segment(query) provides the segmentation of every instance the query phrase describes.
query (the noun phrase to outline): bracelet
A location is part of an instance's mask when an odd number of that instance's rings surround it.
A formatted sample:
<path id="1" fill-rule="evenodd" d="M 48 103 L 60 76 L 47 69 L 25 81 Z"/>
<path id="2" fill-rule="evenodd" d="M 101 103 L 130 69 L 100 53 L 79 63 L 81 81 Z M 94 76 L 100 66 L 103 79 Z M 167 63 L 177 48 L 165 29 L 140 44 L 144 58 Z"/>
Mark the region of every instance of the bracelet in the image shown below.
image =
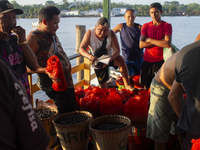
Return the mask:
<path id="1" fill-rule="evenodd" d="M 26 40 L 24 41 L 19 43 L 18 41 L 18 45 L 23 45 L 28 43 L 28 41 Z"/>

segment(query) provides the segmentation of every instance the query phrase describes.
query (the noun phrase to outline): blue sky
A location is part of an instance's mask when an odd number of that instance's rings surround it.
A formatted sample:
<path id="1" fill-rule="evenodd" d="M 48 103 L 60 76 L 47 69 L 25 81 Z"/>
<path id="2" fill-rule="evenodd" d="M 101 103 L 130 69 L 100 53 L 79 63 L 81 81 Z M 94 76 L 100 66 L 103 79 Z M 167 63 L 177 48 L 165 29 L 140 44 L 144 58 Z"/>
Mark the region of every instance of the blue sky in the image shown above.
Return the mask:
<path id="1" fill-rule="evenodd" d="M 122 0 L 111 0 L 111 2 L 117 2 L 115 3 L 124 2 L 128 4 L 137 4 L 148 5 L 154 2 L 159 2 L 163 5 L 165 1 L 171 1 L 169 0 L 161 0 L 155 1 L 157 0 L 124 0 L 126 1 Z M 15 0 L 18 4 L 23 5 L 39 4 L 43 4 L 44 5 L 46 1 L 47 0 Z M 175 1 L 179 1 L 180 4 L 183 4 L 196 3 L 200 4 L 200 0 L 177 0 Z M 52 0 L 56 3 L 62 3 L 62 0 Z M 103 0 L 90 0 L 96 2 L 102 1 L 103 3 Z M 68 2 L 73 2 L 74 0 L 68 0 Z M 84 1 L 90 1 L 88 0 L 81 0 Z M 75 0 L 77 1 L 82 1 L 80 0 Z M 11 1 L 13 0 L 8 0 Z M 170 0 L 172 1 L 174 0 Z"/>

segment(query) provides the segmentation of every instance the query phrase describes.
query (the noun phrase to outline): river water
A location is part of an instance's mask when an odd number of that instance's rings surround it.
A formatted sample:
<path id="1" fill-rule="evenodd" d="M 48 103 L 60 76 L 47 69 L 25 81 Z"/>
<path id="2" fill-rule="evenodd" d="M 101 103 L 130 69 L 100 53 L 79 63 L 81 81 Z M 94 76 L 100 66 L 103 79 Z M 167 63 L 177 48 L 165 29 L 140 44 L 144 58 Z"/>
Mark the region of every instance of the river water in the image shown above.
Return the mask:
<path id="1" fill-rule="evenodd" d="M 172 43 L 177 47 L 180 49 L 186 45 L 192 43 L 200 32 L 200 16 L 172 16 L 174 17 L 163 16 L 162 19 L 163 20 L 167 22 L 172 24 L 173 32 L 172 39 Z M 69 18 L 61 18 L 59 25 L 59 29 L 57 31 L 57 35 L 59 38 L 65 51 L 68 56 L 75 54 L 76 42 L 76 25 L 82 25 L 86 26 L 86 31 L 90 28 L 95 26 L 96 23 L 99 18 L 97 17 L 83 17 L 79 18 L 75 17 L 71 17 Z M 27 34 L 36 28 L 32 27 L 32 22 L 35 22 L 39 20 L 35 18 L 33 19 L 17 19 L 17 25 L 18 25 L 22 26 L 26 31 L 26 35 Z M 111 20 L 111 28 L 113 29 L 116 25 L 125 21 L 124 17 L 112 17 Z M 151 17 L 136 17 L 135 22 L 140 24 L 142 25 L 147 22 L 151 22 Z M 48 97 L 41 91 L 34 94 L 34 99 L 37 98 L 44 100 L 48 99 Z M 73 60 L 71 62 L 72 66 L 76 66 L 76 62 L 77 61 Z M 74 74 L 73 77 L 74 83 L 76 83 L 76 74 Z M 33 77 L 33 82 L 36 82 L 36 76 Z M 117 36 L 120 43 L 119 33 L 117 33 Z"/>

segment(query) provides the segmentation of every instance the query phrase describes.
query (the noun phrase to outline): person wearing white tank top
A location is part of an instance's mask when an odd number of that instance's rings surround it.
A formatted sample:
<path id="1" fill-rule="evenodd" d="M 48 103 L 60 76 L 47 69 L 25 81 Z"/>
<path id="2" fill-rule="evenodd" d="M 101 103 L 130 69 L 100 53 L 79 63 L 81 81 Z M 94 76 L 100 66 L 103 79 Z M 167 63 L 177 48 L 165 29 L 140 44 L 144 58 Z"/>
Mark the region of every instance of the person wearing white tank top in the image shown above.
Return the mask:
<path id="1" fill-rule="evenodd" d="M 103 17 L 101 17 L 97 22 L 97 23 L 94 28 L 89 29 L 85 34 L 79 48 L 79 51 L 81 55 L 87 58 L 93 63 L 99 59 L 94 55 L 94 54 L 96 50 L 103 46 L 103 41 L 106 41 L 106 47 L 105 45 L 106 50 L 106 54 L 111 56 L 110 57 L 109 64 L 104 64 L 102 68 L 100 69 L 94 69 L 101 88 L 107 88 L 107 82 L 109 78 L 109 74 L 108 71 L 109 67 L 107 66 L 111 66 L 116 69 L 119 67 L 126 90 L 127 89 L 132 91 L 135 89 L 134 88 L 130 86 L 130 83 L 128 77 L 128 72 L 127 67 L 124 60 L 120 54 L 120 49 L 117 37 L 115 33 L 110 29 L 109 28 L 109 23 L 107 18 Z M 92 55 L 86 50 L 89 46 L 92 51 Z"/>

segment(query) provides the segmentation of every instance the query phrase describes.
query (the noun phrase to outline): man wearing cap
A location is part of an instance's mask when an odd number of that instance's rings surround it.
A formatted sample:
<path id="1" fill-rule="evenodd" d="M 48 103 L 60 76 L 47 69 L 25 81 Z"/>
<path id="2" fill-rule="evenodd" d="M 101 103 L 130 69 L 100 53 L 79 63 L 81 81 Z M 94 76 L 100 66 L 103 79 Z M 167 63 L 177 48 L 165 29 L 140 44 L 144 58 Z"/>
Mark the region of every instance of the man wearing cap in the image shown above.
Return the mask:
<path id="1" fill-rule="evenodd" d="M 25 30 L 20 26 L 16 26 L 16 14 L 23 14 L 23 11 L 19 9 L 14 9 L 13 5 L 8 1 L 0 1 L 0 55 L 5 58 L 12 68 L 16 73 L 23 84 L 30 98 L 30 91 L 28 79 L 28 74 L 26 70 L 26 66 L 27 66 L 33 70 L 37 69 L 38 65 L 36 57 L 27 43 L 25 32 Z"/>
<path id="2" fill-rule="evenodd" d="M 21 14 L 24 12 L 19 9 L 15 9 L 10 2 L 6 1 L 0 1 L 0 66 L 0 82 L 1 86 L 0 99 L 0 111 L 1 115 L 0 120 L 1 120 L 0 129 L 0 150 L 37 150 L 50 150 L 48 146 L 50 139 L 39 119 L 35 113 L 29 100 L 26 92 L 29 87 L 28 82 L 28 78 L 26 70 L 26 65 L 34 70 L 37 69 L 37 60 L 34 54 L 27 43 L 25 36 L 25 30 L 21 27 L 16 25 L 16 14 Z M 25 85 L 26 90 L 22 86 Z M 21 85 L 22 81 L 23 85 Z"/>

